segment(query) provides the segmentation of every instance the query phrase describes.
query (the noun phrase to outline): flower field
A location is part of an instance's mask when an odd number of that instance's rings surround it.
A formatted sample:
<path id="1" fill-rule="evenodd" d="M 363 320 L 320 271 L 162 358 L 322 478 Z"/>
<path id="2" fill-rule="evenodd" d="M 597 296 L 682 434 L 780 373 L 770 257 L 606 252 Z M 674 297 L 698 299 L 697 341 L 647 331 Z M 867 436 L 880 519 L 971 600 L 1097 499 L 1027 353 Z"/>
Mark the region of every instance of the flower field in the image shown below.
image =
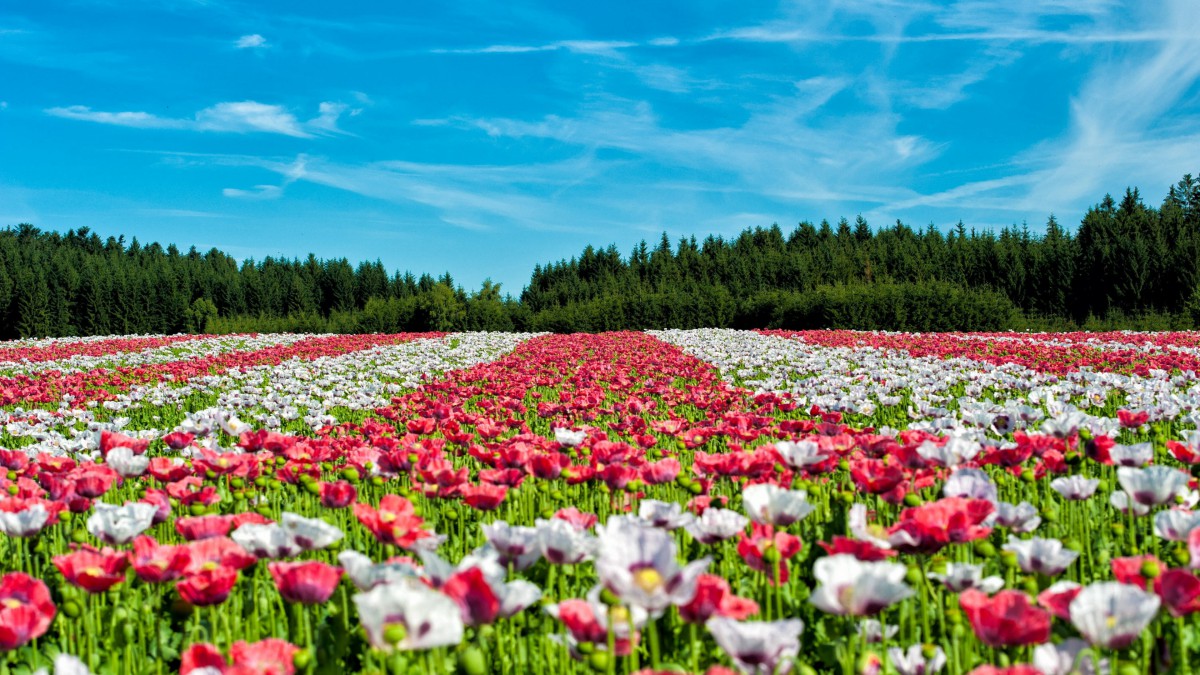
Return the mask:
<path id="1" fill-rule="evenodd" d="M 1200 459 L 1200 335 L 1188 333 L 934 334 L 696 330 L 559 335 L 494 333 L 354 335 L 131 336 L 0 343 L 0 673 L 506 673 L 961 673 L 1026 675 L 1192 673 L 1200 664 L 1200 494 L 1192 474 Z"/>

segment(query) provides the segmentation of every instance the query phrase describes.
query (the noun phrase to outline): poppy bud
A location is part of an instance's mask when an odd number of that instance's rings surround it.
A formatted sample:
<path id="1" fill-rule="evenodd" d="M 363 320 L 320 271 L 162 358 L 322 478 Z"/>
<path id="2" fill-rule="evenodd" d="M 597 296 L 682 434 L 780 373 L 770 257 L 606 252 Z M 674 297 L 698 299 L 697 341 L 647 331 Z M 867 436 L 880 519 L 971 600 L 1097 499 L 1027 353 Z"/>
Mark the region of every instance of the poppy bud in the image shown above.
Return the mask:
<path id="1" fill-rule="evenodd" d="M 692 484 L 688 486 L 688 490 L 691 494 L 696 495 L 700 495 L 703 491 L 703 487 L 701 484 L 693 482 Z"/>
<path id="2" fill-rule="evenodd" d="M 596 651 L 589 655 L 588 660 L 589 665 L 595 672 L 606 672 L 609 664 L 609 654 L 604 651 Z"/>
<path id="3" fill-rule="evenodd" d="M 1033 482 L 1036 480 L 1036 476 L 1032 469 L 1025 468 L 1021 473 L 1020 477 L 1022 481 L 1029 482 Z"/>
<path id="4" fill-rule="evenodd" d="M 245 487 L 245 481 L 239 477 L 235 477 L 231 479 L 230 483 L 233 488 L 238 489 Z"/>
<path id="5" fill-rule="evenodd" d="M 355 467 L 348 467 L 339 472 L 342 478 L 352 483 L 357 483 L 361 477 L 358 471 Z"/>
<path id="6" fill-rule="evenodd" d="M 1190 561 L 1190 555 L 1188 550 L 1185 546 L 1181 545 L 1176 547 L 1172 555 L 1172 556 L 1177 563 L 1181 565 L 1188 565 Z"/>
<path id="7" fill-rule="evenodd" d="M 1118 537 L 1123 535 L 1125 527 L 1122 523 L 1118 522 L 1113 522 L 1110 526 L 1111 532 Z"/>
<path id="8" fill-rule="evenodd" d="M 991 557 L 995 555 L 996 550 L 993 544 L 985 539 L 979 539 L 973 545 L 974 549 L 977 554 L 983 557 Z"/>
<path id="9" fill-rule="evenodd" d="M 299 669 L 306 669 L 312 662 L 312 655 L 310 651 L 306 649 L 298 650 L 293 657 L 293 665 Z"/>
<path id="10" fill-rule="evenodd" d="M 781 553 L 777 547 L 773 545 L 769 545 L 762 553 L 762 557 L 765 562 L 773 565 L 777 563 L 781 560 Z"/>
<path id="11" fill-rule="evenodd" d="M 74 514 L 69 511 L 64 511 L 59 514 L 59 518 L 61 521 L 68 522 L 74 518 Z"/>
<path id="12" fill-rule="evenodd" d="M 1009 568 L 1015 568 L 1019 565 L 1017 556 L 1015 552 L 1007 550 L 1001 552 L 1001 560 L 1004 567 Z"/>
<path id="13" fill-rule="evenodd" d="M 80 606 L 75 601 L 68 600 L 62 604 L 63 613 L 70 618 L 76 618 L 80 616 L 81 612 Z"/>
<path id="14" fill-rule="evenodd" d="M 595 644 L 588 642 L 581 642 L 576 645 L 576 649 L 580 654 L 587 655 L 592 654 L 595 650 Z"/>
<path id="15" fill-rule="evenodd" d="M 906 506 L 913 507 L 919 506 L 923 503 L 922 499 L 916 492 L 905 494 L 903 501 Z"/>
<path id="16" fill-rule="evenodd" d="M 919 567 L 912 565 L 908 567 L 906 574 L 906 580 L 913 585 L 921 584 L 923 575 Z"/>
<path id="17" fill-rule="evenodd" d="M 10 484 L 7 488 L 7 492 L 11 495 L 15 496 L 19 491 L 19 487 L 15 484 Z"/>
<path id="18" fill-rule="evenodd" d="M 483 652 L 477 646 L 471 646 L 465 650 L 461 657 L 460 662 L 463 672 L 467 675 L 484 675 L 489 672 Z"/>
<path id="19" fill-rule="evenodd" d="M 1140 574 L 1147 579 L 1156 579 L 1162 572 L 1160 565 L 1154 560 L 1147 560 L 1141 565 Z"/>
<path id="20" fill-rule="evenodd" d="M 377 475 L 371 477 L 370 481 L 373 486 L 383 486 L 385 482 L 384 477 Z"/>
<path id="21" fill-rule="evenodd" d="M 609 606 L 614 606 L 619 604 L 620 602 L 619 598 L 610 589 L 606 588 L 601 591 L 600 598 L 601 602 Z"/>
<path id="22" fill-rule="evenodd" d="M 81 544 L 87 542 L 87 532 L 82 529 L 77 529 L 71 532 L 71 540 L 76 543 Z"/>

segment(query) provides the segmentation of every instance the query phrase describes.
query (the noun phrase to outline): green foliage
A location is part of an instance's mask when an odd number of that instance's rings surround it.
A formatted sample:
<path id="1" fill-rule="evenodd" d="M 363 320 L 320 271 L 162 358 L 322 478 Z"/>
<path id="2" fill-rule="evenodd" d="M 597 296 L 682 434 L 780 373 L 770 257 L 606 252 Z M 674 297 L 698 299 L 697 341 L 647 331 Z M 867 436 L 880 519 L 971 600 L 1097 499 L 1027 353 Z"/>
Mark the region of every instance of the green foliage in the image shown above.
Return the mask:
<path id="1" fill-rule="evenodd" d="M 207 331 L 208 324 L 218 317 L 218 310 L 215 304 L 210 300 L 206 298 L 196 298 L 186 312 L 187 327 L 190 332 L 203 333 Z"/>
<path id="2" fill-rule="evenodd" d="M 536 267 L 518 302 L 489 280 L 475 293 L 466 292 L 448 275 L 388 274 L 379 260 L 352 265 L 346 260 L 268 258 L 240 262 L 215 249 L 202 253 L 111 237 L 104 240 L 85 228 L 58 234 L 26 224 L 0 231 L 0 338 L 193 331 L 226 332 L 386 332 L 439 330 L 541 330 L 561 332 L 678 327 L 846 327 L 903 330 L 1189 328 L 1200 322 L 1200 182 L 1188 175 L 1171 188 L 1159 208 L 1145 205 L 1136 189 L 1128 189 L 1119 202 L 1108 195 L 1089 211 L 1073 233 L 1050 217 L 1042 236 L 1016 225 L 997 232 L 973 230 L 961 223 L 948 231 L 914 229 L 902 223 L 874 229 L 863 219 L 801 224 L 787 234 L 778 226 L 748 229 L 733 238 L 680 239 L 674 246 L 664 234 L 653 248 L 643 241 L 624 258 L 615 246 L 585 248 L 578 257 Z"/>

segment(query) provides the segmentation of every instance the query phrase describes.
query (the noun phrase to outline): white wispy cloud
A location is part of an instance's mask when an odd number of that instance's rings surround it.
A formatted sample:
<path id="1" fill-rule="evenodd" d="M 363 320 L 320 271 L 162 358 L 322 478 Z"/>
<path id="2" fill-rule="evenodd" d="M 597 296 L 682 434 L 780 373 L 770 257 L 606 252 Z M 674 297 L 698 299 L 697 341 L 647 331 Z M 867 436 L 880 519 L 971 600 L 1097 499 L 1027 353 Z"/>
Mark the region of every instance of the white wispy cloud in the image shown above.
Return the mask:
<path id="1" fill-rule="evenodd" d="M 619 51 L 644 45 L 659 46 L 673 46 L 679 43 L 679 39 L 667 37 L 643 42 L 619 40 L 562 40 L 538 44 L 496 44 L 479 47 L 453 48 L 437 48 L 430 50 L 434 54 L 516 54 L 557 51 L 567 51 L 581 54 L 604 55 L 612 55 Z"/>
<path id="2" fill-rule="evenodd" d="M 169 118 L 146 112 L 111 112 L 94 110 L 88 106 L 78 105 L 48 108 L 44 111 L 51 116 L 110 125 L 149 129 L 175 129 L 214 132 L 253 133 L 268 133 L 308 139 L 315 135 L 341 132 L 337 125 L 339 117 L 347 108 L 345 104 L 334 102 L 321 102 L 316 118 L 303 122 L 283 106 L 252 101 L 220 102 L 199 111 L 191 118 Z"/>
<path id="3" fill-rule="evenodd" d="M 267 40 L 261 34 L 250 34 L 241 36 L 235 43 L 235 47 L 239 49 L 249 49 L 267 47 Z"/>

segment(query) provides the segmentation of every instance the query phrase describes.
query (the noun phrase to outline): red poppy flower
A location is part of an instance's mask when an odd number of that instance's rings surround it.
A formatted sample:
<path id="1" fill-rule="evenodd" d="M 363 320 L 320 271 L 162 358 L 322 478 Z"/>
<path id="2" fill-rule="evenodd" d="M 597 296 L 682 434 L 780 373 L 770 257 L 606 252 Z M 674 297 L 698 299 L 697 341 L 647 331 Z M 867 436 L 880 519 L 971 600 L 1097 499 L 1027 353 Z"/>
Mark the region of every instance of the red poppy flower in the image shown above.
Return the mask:
<path id="1" fill-rule="evenodd" d="M 586 530 L 596 525 L 598 521 L 598 517 L 594 514 L 582 512 L 575 507 L 565 507 L 556 512 L 552 518 L 563 520 L 571 524 L 578 530 Z"/>
<path id="2" fill-rule="evenodd" d="M 429 532 L 421 528 L 424 520 L 414 514 L 414 506 L 410 501 L 398 495 L 388 494 L 383 497 L 378 510 L 365 503 L 355 503 L 354 512 L 359 522 L 372 532 L 379 541 L 405 548 L 411 547 L 416 541 L 431 536 Z"/>
<path id="3" fill-rule="evenodd" d="M 1056 617 L 1066 621 L 1070 621 L 1070 613 L 1069 608 L 1071 603 L 1082 590 L 1082 586 L 1074 582 L 1058 582 L 1040 593 L 1037 598 L 1038 605 L 1049 611 Z"/>
<path id="4" fill-rule="evenodd" d="M 480 569 L 473 567 L 454 574 L 442 587 L 441 592 L 458 602 L 464 623 L 473 626 L 489 624 L 495 622 L 500 610 L 500 601 L 491 585 L 487 581 Z"/>
<path id="5" fill-rule="evenodd" d="M 0 577 L 0 651 L 8 651 L 19 648 L 47 631 L 56 613 L 56 608 L 51 599 L 47 585 L 42 581 L 20 572 L 13 572 Z"/>
<path id="6" fill-rule="evenodd" d="M 344 480 L 320 483 L 320 500 L 323 507 L 335 509 L 345 508 L 357 500 L 357 490 L 354 485 Z"/>
<path id="7" fill-rule="evenodd" d="M 170 448 L 174 450 L 179 450 L 184 448 L 191 444 L 194 439 L 194 435 L 189 433 L 181 432 L 172 432 L 162 437 L 163 442 Z"/>
<path id="8" fill-rule="evenodd" d="M 832 543 L 818 542 L 821 547 L 826 550 L 829 555 L 849 554 L 862 561 L 867 562 L 881 561 L 897 555 L 897 551 L 879 548 L 867 541 L 847 538 L 836 534 L 833 538 Z"/>
<path id="9" fill-rule="evenodd" d="M 996 508 L 987 500 L 956 497 L 950 497 L 905 510 L 901 513 L 899 521 L 889 530 L 889 534 L 900 532 L 907 534 L 914 542 L 897 544 L 896 548 L 902 552 L 919 553 L 933 553 L 950 543 L 961 543 L 983 538 L 989 535 L 992 528 L 981 525 Z"/>
<path id="10" fill-rule="evenodd" d="M 70 583 L 92 593 L 103 592 L 125 580 L 124 572 L 128 563 L 126 554 L 107 548 L 98 550 L 88 545 L 72 553 L 54 557 L 52 561 L 66 580 Z"/>
<path id="11" fill-rule="evenodd" d="M 191 562 L 191 555 L 187 546 L 175 546 L 161 545 L 153 538 L 147 535 L 140 535 L 133 542 L 134 549 L 129 554 L 129 562 L 139 578 L 147 583 L 159 583 L 172 580 L 182 575 Z"/>
<path id="12" fill-rule="evenodd" d="M 192 541 L 224 536 L 228 534 L 232 525 L 231 517 L 223 515 L 206 515 L 208 516 L 188 517 L 179 518 L 175 522 L 175 529 L 185 540 Z"/>
<path id="13" fill-rule="evenodd" d="M 678 607 L 681 618 L 686 622 L 702 624 L 715 615 L 740 620 L 757 613 L 760 609 L 756 601 L 734 595 L 728 582 L 719 576 L 708 574 L 702 574 L 697 578 L 696 593 L 692 601 Z"/>
<path id="14" fill-rule="evenodd" d="M 1131 429 L 1140 427 L 1149 421 L 1149 412 L 1145 411 L 1133 412 L 1125 409 L 1121 409 L 1117 411 L 1118 422 L 1122 427 Z"/>
<path id="15" fill-rule="evenodd" d="M 189 575 L 176 584 L 176 588 L 182 598 L 193 606 L 209 606 L 222 603 L 228 598 L 238 578 L 238 570 L 223 566 L 211 567 Z"/>
<path id="16" fill-rule="evenodd" d="M 966 615 L 975 633 L 983 643 L 993 647 L 1019 646 L 1044 643 L 1049 637 L 1052 617 L 1049 613 L 1031 605 L 1029 598 L 1024 592 L 1008 590 L 1001 591 L 992 597 L 976 589 L 970 589 L 959 595 L 959 605 Z"/>
<path id="17" fill-rule="evenodd" d="M 476 486 L 464 486 L 461 491 L 463 501 L 473 508 L 482 511 L 490 511 L 495 509 L 504 501 L 508 488 L 502 485 L 481 484 Z"/>
<path id="18" fill-rule="evenodd" d="M 307 561 L 303 562 L 273 562 L 267 566 L 283 599 L 290 602 L 306 604 L 321 604 L 327 601 L 337 587 L 341 577 L 342 569 L 319 561 Z"/>
<path id="19" fill-rule="evenodd" d="M 179 481 L 192 475 L 192 470 L 187 465 L 172 458 L 166 457 L 155 457 L 150 459 L 147 472 L 156 479 L 164 483 L 173 483 Z"/>
<path id="20" fill-rule="evenodd" d="M 127 447 L 131 449 L 134 454 L 143 454 L 147 450 L 149 443 L 149 439 L 138 439 L 119 433 L 106 430 L 102 430 L 99 443 L 99 450 L 102 456 L 106 457 L 111 450 L 117 447 Z"/>
<path id="21" fill-rule="evenodd" d="M 187 675 L 200 669 L 211 669 L 224 675 L 295 675 L 294 658 L 299 648 L 283 640 L 275 638 L 268 638 L 255 643 L 235 642 L 230 650 L 230 658 L 228 662 L 216 646 L 208 643 L 193 644 L 182 654 L 180 674 Z"/>
<path id="22" fill-rule="evenodd" d="M 904 474 L 901 469 L 883 460 L 863 458 L 851 462 L 850 470 L 851 478 L 860 489 L 871 494 L 880 494 L 888 492 L 897 487 L 904 479 Z"/>
<path id="23" fill-rule="evenodd" d="M 249 553 L 233 540 L 227 537 L 216 537 L 192 542 L 187 545 L 191 559 L 187 570 L 188 574 L 197 573 L 206 569 L 212 569 L 218 567 L 227 567 L 237 570 L 245 569 L 257 562 L 257 557 Z"/>
<path id="24" fill-rule="evenodd" d="M 751 532 L 748 537 L 744 532 L 739 535 L 738 553 L 751 568 L 766 574 L 773 584 L 780 585 L 787 582 L 789 575 L 787 562 L 801 550 L 802 544 L 800 538 L 782 531 L 776 533 L 772 526 L 754 523 L 751 526 Z M 779 579 L 774 579 L 776 565 L 778 565 Z"/>
<path id="25" fill-rule="evenodd" d="M 1191 571 L 1182 569 L 1172 569 L 1164 572 L 1155 579 L 1154 590 L 1160 597 L 1172 616 L 1181 617 L 1200 611 L 1200 580 Z"/>
<path id="26" fill-rule="evenodd" d="M 1168 567 L 1154 555 L 1136 556 L 1113 558 L 1110 563 L 1115 579 L 1122 583 L 1137 586 L 1143 590 L 1147 590 L 1147 578 L 1143 573 L 1149 564 L 1162 571 Z"/>

